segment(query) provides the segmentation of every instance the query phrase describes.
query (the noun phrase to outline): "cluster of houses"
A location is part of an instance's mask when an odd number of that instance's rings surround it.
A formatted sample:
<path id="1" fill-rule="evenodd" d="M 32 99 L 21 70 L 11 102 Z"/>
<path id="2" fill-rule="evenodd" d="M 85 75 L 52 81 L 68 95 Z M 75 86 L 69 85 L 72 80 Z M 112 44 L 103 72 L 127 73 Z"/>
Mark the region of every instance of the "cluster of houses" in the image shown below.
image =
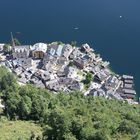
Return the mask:
<path id="1" fill-rule="evenodd" d="M 109 62 L 103 61 L 99 54 L 96 54 L 92 48 L 88 44 L 84 44 L 80 47 L 75 47 L 69 44 L 65 44 L 58 42 L 54 42 L 49 44 L 43 43 L 37 43 L 33 45 L 15 46 L 11 46 L 11 53 L 9 57 L 4 57 L 3 48 L 4 44 L 0 44 L 0 64 L 5 66 L 11 71 L 17 75 L 19 84 L 23 85 L 27 83 L 31 83 L 38 87 L 46 88 L 57 93 L 57 92 L 61 91 L 66 92 L 70 92 L 76 90 L 83 91 L 84 95 L 91 96 L 103 96 L 107 98 L 116 98 L 120 100 L 130 100 L 132 102 L 136 95 L 134 88 L 133 76 L 124 75 L 122 76 L 115 74 L 110 70 L 109 66 Z M 82 81 L 86 79 L 87 73 L 92 73 L 93 78 L 87 88 L 86 84 Z"/>

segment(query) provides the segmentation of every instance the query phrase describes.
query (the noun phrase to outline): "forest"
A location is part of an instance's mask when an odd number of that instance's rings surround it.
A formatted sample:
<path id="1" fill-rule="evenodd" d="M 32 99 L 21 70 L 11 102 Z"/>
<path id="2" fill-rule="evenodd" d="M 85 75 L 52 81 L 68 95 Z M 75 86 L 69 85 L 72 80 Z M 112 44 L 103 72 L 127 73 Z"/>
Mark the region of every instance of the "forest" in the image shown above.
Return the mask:
<path id="1" fill-rule="evenodd" d="M 3 115 L 5 117 L 9 120 L 16 123 L 16 121 L 32 121 L 36 124 L 42 128 L 42 134 L 37 137 L 35 133 L 30 136 L 29 140 L 140 140 L 140 105 L 130 105 L 126 102 L 119 101 L 114 99 L 107 99 L 99 97 L 88 96 L 84 96 L 81 92 L 77 91 L 72 92 L 68 94 L 62 92 L 55 94 L 50 91 L 43 89 L 37 88 L 32 85 L 28 84 L 24 86 L 19 86 L 16 77 L 5 68 L 6 67 L 0 66 L 0 97 L 2 100 L 5 107 L 0 117 L 0 122 Z M 22 140 L 25 138 L 20 138 Z M 1 131 L 0 135 L 2 135 Z"/>

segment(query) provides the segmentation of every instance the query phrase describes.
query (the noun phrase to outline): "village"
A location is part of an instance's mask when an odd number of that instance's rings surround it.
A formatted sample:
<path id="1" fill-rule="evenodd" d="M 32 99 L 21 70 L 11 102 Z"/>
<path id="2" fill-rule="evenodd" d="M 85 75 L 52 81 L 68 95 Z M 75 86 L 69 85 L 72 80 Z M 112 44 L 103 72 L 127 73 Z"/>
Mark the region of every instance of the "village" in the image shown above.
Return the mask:
<path id="1" fill-rule="evenodd" d="M 134 89 L 134 76 L 124 75 L 121 76 L 111 71 L 110 67 L 110 63 L 107 61 L 103 61 L 99 54 L 96 54 L 92 47 L 91 48 L 88 44 L 84 44 L 79 47 L 75 46 L 71 44 L 65 44 L 61 42 L 53 42 L 48 44 L 44 43 L 37 43 L 33 45 L 17 45 L 13 44 L 8 48 L 11 53 L 6 55 L 4 51 L 5 44 L 0 44 L 0 65 L 7 67 L 9 71 L 13 72 L 18 78 L 18 82 L 20 85 L 24 85 L 28 83 L 33 84 L 37 87 L 41 88 L 45 88 L 55 93 L 60 92 L 64 92 L 68 93 L 74 91 L 80 91 L 86 96 L 102 96 L 110 99 L 114 98 L 120 100 L 127 100 L 131 104 L 136 104 L 138 103 L 134 100 L 136 96 L 136 92 Z"/>

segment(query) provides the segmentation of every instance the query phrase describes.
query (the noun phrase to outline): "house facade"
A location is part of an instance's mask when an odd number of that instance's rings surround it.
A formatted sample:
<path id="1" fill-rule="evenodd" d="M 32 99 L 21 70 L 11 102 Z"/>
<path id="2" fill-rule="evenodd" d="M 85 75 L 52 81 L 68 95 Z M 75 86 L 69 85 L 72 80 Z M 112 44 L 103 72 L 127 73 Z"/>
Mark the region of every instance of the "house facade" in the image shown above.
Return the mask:
<path id="1" fill-rule="evenodd" d="M 47 49 L 47 44 L 41 43 L 36 43 L 36 44 L 32 46 L 31 51 L 32 49 L 32 57 L 37 59 L 41 59 L 44 58 L 44 54 L 46 53 Z"/>
<path id="2" fill-rule="evenodd" d="M 3 46 L 6 44 L 0 44 L 0 51 L 3 51 Z"/>
<path id="3" fill-rule="evenodd" d="M 12 55 L 14 59 L 21 58 L 28 58 L 30 53 L 30 46 L 28 45 L 24 45 L 26 46 L 14 46 L 12 50 Z"/>

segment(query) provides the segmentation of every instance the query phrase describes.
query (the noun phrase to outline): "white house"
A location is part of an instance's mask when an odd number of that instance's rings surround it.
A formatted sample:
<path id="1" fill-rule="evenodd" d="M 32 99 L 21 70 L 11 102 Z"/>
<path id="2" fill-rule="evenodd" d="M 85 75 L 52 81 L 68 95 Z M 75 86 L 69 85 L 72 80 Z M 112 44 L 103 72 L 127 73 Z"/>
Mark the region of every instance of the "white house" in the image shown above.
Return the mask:
<path id="1" fill-rule="evenodd" d="M 1 98 L 0 100 L 0 108 L 4 108 L 5 106 L 1 104 Z"/>
<path id="2" fill-rule="evenodd" d="M 0 44 L 0 51 L 3 51 L 3 46 L 6 44 Z"/>
<path id="3" fill-rule="evenodd" d="M 47 49 L 47 44 L 43 43 L 37 43 L 35 44 L 31 47 L 32 55 L 34 58 L 43 58 L 45 53 L 46 53 Z"/>

